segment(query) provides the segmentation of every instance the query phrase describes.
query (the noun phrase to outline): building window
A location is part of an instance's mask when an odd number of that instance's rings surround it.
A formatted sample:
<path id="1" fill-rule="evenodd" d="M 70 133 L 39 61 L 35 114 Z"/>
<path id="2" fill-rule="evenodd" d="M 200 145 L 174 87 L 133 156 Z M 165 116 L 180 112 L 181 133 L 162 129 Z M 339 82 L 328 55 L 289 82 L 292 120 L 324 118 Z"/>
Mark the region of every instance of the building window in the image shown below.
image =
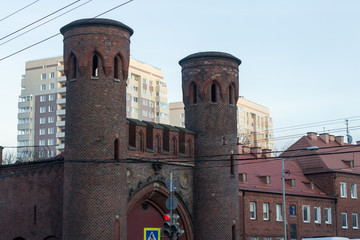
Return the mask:
<path id="1" fill-rule="evenodd" d="M 250 218 L 251 220 L 255 220 L 256 218 L 256 203 L 254 202 L 250 202 Z"/>
<path id="2" fill-rule="evenodd" d="M 48 144 L 49 146 L 54 145 L 54 139 L 48 139 Z"/>
<path id="3" fill-rule="evenodd" d="M 314 222 L 319 224 L 320 222 L 321 224 L 321 211 L 320 207 L 314 207 Z"/>
<path id="4" fill-rule="evenodd" d="M 120 79 L 120 75 L 121 71 L 120 66 L 121 66 L 120 61 L 119 55 L 118 57 L 117 55 L 114 59 L 114 78 L 116 79 Z"/>
<path id="5" fill-rule="evenodd" d="M 172 154 L 176 156 L 177 154 L 177 142 L 175 138 L 172 138 L 171 143 L 171 150 Z"/>
<path id="6" fill-rule="evenodd" d="M 302 209 L 303 215 L 303 222 L 309 223 L 310 221 L 310 206 L 306 205 L 303 205 Z"/>
<path id="7" fill-rule="evenodd" d="M 45 113 L 46 111 L 46 107 L 44 106 L 42 107 L 40 107 L 40 113 Z"/>
<path id="8" fill-rule="evenodd" d="M 48 121 L 49 123 L 53 123 L 54 121 L 54 116 L 50 116 L 49 118 L 48 116 Z"/>
<path id="9" fill-rule="evenodd" d="M 355 198 L 356 200 L 357 196 L 357 184 L 355 183 L 351 183 L 351 198 Z"/>
<path id="10" fill-rule="evenodd" d="M 46 118 L 45 117 L 41 117 L 40 120 L 40 124 L 45 124 L 46 122 Z"/>
<path id="11" fill-rule="evenodd" d="M 290 209 L 289 207 L 290 213 L 290 217 L 296 217 L 296 205 L 290 205 Z"/>
<path id="12" fill-rule="evenodd" d="M 40 96 L 40 102 L 45 102 L 46 100 L 46 96 L 44 95 L 42 96 Z"/>
<path id="13" fill-rule="evenodd" d="M 41 75 L 41 79 L 44 80 L 46 79 L 46 73 L 44 73 Z"/>
<path id="14" fill-rule="evenodd" d="M 211 102 L 216 103 L 217 101 L 217 94 L 216 96 L 217 92 L 217 88 L 215 83 L 214 82 L 211 86 Z"/>
<path id="15" fill-rule="evenodd" d="M 48 128 L 48 134 L 54 134 L 54 128 Z"/>
<path id="16" fill-rule="evenodd" d="M 71 54 L 69 61 L 69 68 L 70 74 L 69 72 L 70 79 L 75 79 L 76 77 L 77 62 L 76 58 L 74 54 Z"/>
<path id="17" fill-rule="evenodd" d="M 45 128 L 43 128 L 39 130 L 39 134 L 41 135 L 45 135 L 46 131 Z"/>
<path id="18" fill-rule="evenodd" d="M 41 146 L 45 146 L 45 140 L 43 139 L 44 140 L 39 140 L 39 145 Z"/>
<path id="19" fill-rule="evenodd" d="M 92 76 L 94 77 L 98 77 L 99 75 L 98 59 L 98 57 L 96 54 L 93 56 L 92 69 Z"/>
<path id="20" fill-rule="evenodd" d="M 43 91 L 46 90 L 46 84 L 42 84 L 40 88 L 42 92 Z"/>
<path id="21" fill-rule="evenodd" d="M 159 153 L 158 154 L 161 152 L 160 145 L 161 147 L 160 142 L 160 137 L 157 135 L 155 138 L 155 153 Z"/>
<path id="22" fill-rule="evenodd" d="M 266 176 L 266 184 L 270 184 L 270 176 Z"/>
<path id="23" fill-rule="evenodd" d="M 276 204 L 276 221 L 283 221 L 282 208 L 282 204 Z"/>
<path id="24" fill-rule="evenodd" d="M 325 208 L 325 223 L 327 224 L 331 224 L 332 223 L 331 218 L 331 208 Z"/>
<path id="25" fill-rule="evenodd" d="M 142 133 L 141 131 L 138 135 L 138 148 L 140 151 L 144 151 L 144 138 Z"/>
<path id="26" fill-rule="evenodd" d="M 55 110 L 54 106 L 49 106 L 49 112 L 54 112 L 54 108 Z"/>
<path id="27" fill-rule="evenodd" d="M 50 83 L 49 85 L 49 89 L 54 89 L 55 88 L 55 84 L 54 83 Z"/>
<path id="28" fill-rule="evenodd" d="M 269 220 L 269 203 L 263 203 L 263 220 Z"/>
<path id="29" fill-rule="evenodd" d="M 119 160 L 119 142 L 118 137 L 116 140 L 115 138 L 114 145 L 114 160 Z"/>
<path id="30" fill-rule="evenodd" d="M 50 94 L 49 97 L 49 101 L 53 101 L 55 98 L 56 97 L 52 94 Z"/>
<path id="31" fill-rule="evenodd" d="M 340 194 L 342 198 L 346 198 L 347 196 L 346 186 L 346 182 L 340 182 Z"/>
<path id="32" fill-rule="evenodd" d="M 50 78 L 54 78 L 55 77 L 55 73 L 53 72 L 50 73 Z"/>
<path id="33" fill-rule="evenodd" d="M 348 228 L 347 219 L 347 213 L 341 213 L 341 218 L 342 228 L 347 229 Z"/>
<path id="34" fill-rule="evenodd" d="M 193 81 L 191 84 L 191 92 L 190 90 L 191 96 L 190 103 L 192 104 L 196 104 L 197 102 L 197 86 Z"/>
<path id="35" fill-rule="evenodd" d="M 246 173 L 242 173 L 241 175 L 240 173 L 239 180 L 243 182 L 247 182 L 247 174 Z"/>
<path id="36" fill-rule="evenodd" d="M 352 225 L 353 229 L 358 229 L 358 214 L 356 213 L 352 213 Z"/>
<path id="37" fill-rule="evenodd" d="M 136 102 L 138 102 L 138 98 L 137 97 L 133 97 L 133 101 Z"/>

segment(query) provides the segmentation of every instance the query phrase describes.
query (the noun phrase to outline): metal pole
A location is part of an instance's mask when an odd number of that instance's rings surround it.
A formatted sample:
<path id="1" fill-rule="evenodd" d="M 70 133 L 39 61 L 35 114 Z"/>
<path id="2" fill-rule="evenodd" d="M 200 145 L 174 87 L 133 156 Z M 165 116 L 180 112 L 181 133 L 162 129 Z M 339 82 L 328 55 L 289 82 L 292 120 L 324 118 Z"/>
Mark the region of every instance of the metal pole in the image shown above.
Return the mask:
<path id="1" fill-rule="evenodd" d="M 287 236 L 286 219 L 286 208 L 285 204 L 286 206 L 285 199 L 285 174 L 284 159 L 282 159 L 282 187 L 283 203 L 283 213 L 284 229 L 284 240 L 287 240 Z"/>

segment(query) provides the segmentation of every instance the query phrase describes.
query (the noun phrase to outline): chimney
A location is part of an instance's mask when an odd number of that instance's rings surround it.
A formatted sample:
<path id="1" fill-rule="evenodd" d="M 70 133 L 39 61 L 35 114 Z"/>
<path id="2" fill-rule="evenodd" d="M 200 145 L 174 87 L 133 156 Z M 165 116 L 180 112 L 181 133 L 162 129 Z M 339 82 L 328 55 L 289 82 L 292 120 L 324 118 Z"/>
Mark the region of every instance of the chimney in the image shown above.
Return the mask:
<path id="1" fill-rule="evenodd" d="M 336 135 L 335 140 L 338 144 L 343 145 L 344 143 L 344 137 L 342 136 L 337 136 Z"/>
<path id="2" fill-rule="evenodd" d="M 329 140 L 330 142 L 334 142 L 335 140 L 335 136 L 333 135 L 329 135 Z"/>
<path id="3" fill-rule="evenodd" d="M 0 165 L 2 165 L 3 156 L 2 152 L 4 148 L 1 146 L 0 147 Z"/>
<path id="4" fill-rule="evenodd" d="M 258 158 L 261 157 L 261 148 L 259 147 L 251 147 L 250 150 L 250 152 Z"/>
<path id="5" fill-rule="evenodd" d="M 309 140 L 317 140 L 317 133 L 313 132 L 307 132 L 307 137 L 311 139 Z"/>
<path id="6" fill-rule="evenodd" d="M 322 139 L 325 143 L 329 143 L 329 134 L 327 133 L 323 133 L 319 134 L 320 139 Z"/>
<path id="7" fill-rule="evenodd" d="M 262 149 L 262 154 L 263 154 L 265 158 L 270 158 L 271 156 L 271 149 Z"/>

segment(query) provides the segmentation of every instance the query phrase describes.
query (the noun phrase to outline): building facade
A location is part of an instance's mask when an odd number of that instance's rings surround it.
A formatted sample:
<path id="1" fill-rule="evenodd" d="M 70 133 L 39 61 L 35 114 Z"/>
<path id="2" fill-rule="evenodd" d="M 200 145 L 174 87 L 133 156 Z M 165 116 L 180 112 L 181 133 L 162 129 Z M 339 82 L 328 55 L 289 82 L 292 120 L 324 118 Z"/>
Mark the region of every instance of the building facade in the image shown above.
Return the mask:
<path id="1" fill-rule="evenodd" d="M 269 108 L 266 107 L 253 102 L 246 99 L 242 96 L 239 96 L 237 103 L 237 124 L 238 140 L 240 144 L 250 147 L 260 147 L 264 149 L 274 149 L 274 144 L 273 123 L 270 114 Z M 170 108 L 170 124 L 176 126 L 185 127 L 185 121 L 184 104 L 181 102 L 173 102 L 169 104 Z"/>
<path id="2" fill-rule="evenodd" d="M 65 143 L 66 96 L 66 77 L 64 71 L 64 62 L 62 56 L 26 62 L 26 69 L 21 81 L 21 95 L 19 96 L 18 111 L 18 134 L 17 138 L 18 142 L 18 154 L 20 159 L 24 161 L 42 158 L 52 157 L 64 151 Z M 167 96 L 167 84 L 163 77 L 163 71 L 157 68 L 134 59 L 130 57 L 129 76 L 127 79 L 126 110 L 127 117 L 154 122 L 169 124 L 169 110 Z"/>

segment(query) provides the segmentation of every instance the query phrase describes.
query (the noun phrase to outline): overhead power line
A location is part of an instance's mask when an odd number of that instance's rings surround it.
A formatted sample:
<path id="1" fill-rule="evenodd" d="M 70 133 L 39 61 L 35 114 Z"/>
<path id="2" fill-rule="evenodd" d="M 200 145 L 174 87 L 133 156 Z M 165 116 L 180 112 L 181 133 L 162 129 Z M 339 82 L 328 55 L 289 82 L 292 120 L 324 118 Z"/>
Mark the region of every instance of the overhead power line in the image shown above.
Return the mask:
<path id="1" fill-rule="evenodd" d="M 27 33 L 32 31 L 50 22 L 68 13 L 94 0 L 89 0 L 84 3 L 69 10 L 51 19 L 41 24 L 26 31 L 8 40 L 4 42 L 0 43 L 0 46 L 5 44 L 11 41 L 12 41 L 17 38 L 26 34 Z"/>
<path id="2" fill-rule="evenodd" d="M 82 0 L 77 0 L 73 2 L 72 3 L 53 12 L 35 21 L 17 30 L 1 38 L 0 39 L 1 40 L 2 40 L 10 36 L 11 36 L 16 33 L 27 28 L 32 25 L 45 19 L 54 14 L 67 8 L 80 1 Z"/>
<path id="3" fill-rule="evenodd" d="M 26 50 L 37 45 L 57 36 L 61 34 L 59 33 L 58 33 L 51 36 L 33 44 L 29 46 L 15 52 L 2 58 L 0 58 L 0 61 L 2 61 L 8 58 Z M 113 8 L 110 9 L 92 18 L 96 18 L 105 14 L 116 9 L 129 3 L 135 0 L 130 0 L 126 2 L 118 5 Z M 77 0 L 79 1 L 81 0 Z"/>
<path id="4" fill-rule="evenodd" d="M 12 13 L 5 17 L 1 19 L 0 18 L 0 22 L 10 17 L 23 10 L 39 1 L 41 0 L 37 0 L 35 1 L 34 1 L 31 3 Z"/>

